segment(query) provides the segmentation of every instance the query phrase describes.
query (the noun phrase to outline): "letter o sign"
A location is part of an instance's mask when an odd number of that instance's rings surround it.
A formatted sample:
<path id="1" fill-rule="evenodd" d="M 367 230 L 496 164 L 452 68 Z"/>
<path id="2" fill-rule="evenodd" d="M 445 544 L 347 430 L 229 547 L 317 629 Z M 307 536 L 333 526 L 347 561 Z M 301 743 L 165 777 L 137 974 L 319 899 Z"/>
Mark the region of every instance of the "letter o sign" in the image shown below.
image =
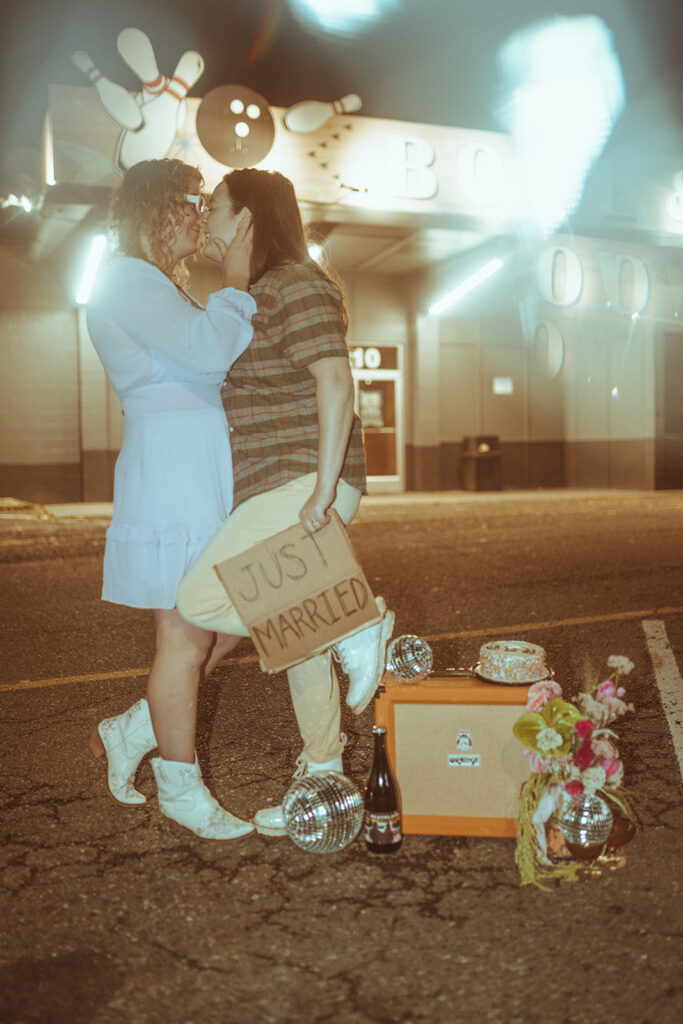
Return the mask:
<path id="1" fill-rule="evenodd" d="M 620 257 L 617 272 L 618 292 L 620 309 L 626 314 L 641 313 L 648 304 L 650 292 L 650 283 L 647 269 L 639 258 L 628 255 Z"/>
<path id="2" fill-rule="evenodd" d="M 581 296 L 583 281 L 583 272 L 581 263 L 575 252 L 567 247 L 558 246 L 545 248 L 539 256 L 536 269 L 537 286 L 543 298 L 552 305 L 565 307 L 575 304 Z"/>

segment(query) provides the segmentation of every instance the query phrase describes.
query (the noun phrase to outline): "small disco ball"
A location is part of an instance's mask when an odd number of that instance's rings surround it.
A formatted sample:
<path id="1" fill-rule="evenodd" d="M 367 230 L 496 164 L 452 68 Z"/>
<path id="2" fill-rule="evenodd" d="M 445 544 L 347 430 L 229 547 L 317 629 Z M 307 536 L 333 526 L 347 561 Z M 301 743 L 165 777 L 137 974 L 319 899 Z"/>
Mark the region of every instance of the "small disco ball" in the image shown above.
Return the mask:
<path id="1" fill-rule="evenodd" d="M 572 846 L 583 848 L 601 847 L 607 840 L 612 829 L 613 817 L 611 809 L 602 798 L 594 795 L 582 798 L 578 801 L 568 800 L 558 815 L 558 826 L 568 844 Z"/>
<path id="2" fill-rule="evenodd" d="M 403 635 L 394 639 L 390 644 L 387 650 L 386 668 L 393 675 L 405 681 L 417 681 L 427 676 L 432 668 L 433 660 L 432 651 L 429 645 L 419 637 L 414 635 Z"/>
<path id="3" fill-rule="evenodd" d="M 305 776 L 293 783 L 283 799 L 283 815 L 288 836 L 301 849 L 318 854 L 330 853 L 342 850 L 354 840 L 359 833 L 364 819 L 364 801 L 357 787 L 341 772 L 327 771 Z"/>

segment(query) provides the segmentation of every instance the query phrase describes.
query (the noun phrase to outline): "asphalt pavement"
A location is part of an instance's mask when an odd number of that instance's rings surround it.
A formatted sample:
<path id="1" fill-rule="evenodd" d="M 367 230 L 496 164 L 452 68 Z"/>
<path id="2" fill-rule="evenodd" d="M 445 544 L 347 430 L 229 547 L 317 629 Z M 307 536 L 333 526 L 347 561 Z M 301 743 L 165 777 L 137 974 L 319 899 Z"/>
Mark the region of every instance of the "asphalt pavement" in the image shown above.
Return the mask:
<path id="1" fill-rule="evenodd" d="M 145 760 L 137 776 L 148 803 L 132 809 L 115 804 L 106 792 L 103 765 L 91 757 L 86 740 L 94 722 L 121 711 L 142 694 L 154 644 L 148 615 L 99 601 L 102 549 L 111 506 L 38 506 L 0 501 L 0 597 L 3 627 L 0 678 L 0 765 L 2 792 L 0 1019 L 4 1024 L 277 1024 L 302 1021 L 336 1024 L 444 1024 L 528 1022 L 532 1024 L 673 1024 L 683 1017 L 681 914 L 683 799 L 678 747 L 683 719 L 669 690 L 683 670 L 683 492 L 553 492 L 371 496 L 350 528 L 351 538 L 371 585 L 397 613 L 396 634 L 417 633 L 432 645 L 436 669 L 473 666 L 485 640 L 514 636 L 541 644 L 567 695 L 604 668 L 607 655 L 626 654 L 636 665 L 627 689 L 636 711 L 618 722 L 619 748 L 641 826 L 619 869 L 547 892 L 519 884 L 512 839 L 408 835 L 395 857 L 372 856 L 360 838 L 338 854 L 316 855 L 299 850 L 290 840 L 255 836 L 214 844 L 174 828 L 159 812 L 151 768 Z M 199 712 L 197 752 L 208 784 L 224 804 L 241 817 L 283 797 L 300 748 L 284 675 L 263 676 L 248 640 L 243 642 L 204 685 Z M 372 706 L 357 719 L 345 708 L 345 773 L 362 790 L 370 767 Z M 665 641 L 661 649 L 648 645 L 645 624 L 660 623 Z"/>

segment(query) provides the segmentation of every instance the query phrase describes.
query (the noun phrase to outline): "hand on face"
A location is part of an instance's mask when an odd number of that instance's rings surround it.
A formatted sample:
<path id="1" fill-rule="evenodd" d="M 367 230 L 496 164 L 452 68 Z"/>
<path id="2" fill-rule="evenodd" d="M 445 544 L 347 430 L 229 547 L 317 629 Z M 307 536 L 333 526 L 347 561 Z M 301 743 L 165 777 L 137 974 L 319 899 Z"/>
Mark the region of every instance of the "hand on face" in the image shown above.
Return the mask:
<path id="1" fill-rule="evenodd" d="M 234 287 L 244 291 L 248 289 L 250 274 L 250 263 L 253 240 L 252 218 L 248 209 L 244 208 L 237 215 L 233 212 L 226 184 L 222 182 L 213 193 L 206 218 L 206 238 L 205 255 L 215 261 L 221 263 L 222 273 L 222 287 Z"/>
<path id="2" fill-rule="evenodd" d="M 244 291 L 248 291 L 250 280 L 250 265 L 253 242 L 253 223 L 248 211 L 243 211 L 248 215 L 243 217 L 237 227 L 235 235 L 228 246 L 221 238 L 213 239 L 221 257 L 222 281 L 222 287 L 233 287 Z"/>
<path id="3" fill-rule="evenodd" d="M 206 241 L 204 252 L 205 255 L 216 262 L 222 262 L 222 251 L 217 244 L 217 240 L 222 240 L 229 247 L 235 236 L 239 218 L 245 211 L 237 215 L 233 212 L 226 184 L 222 181 L 214 191 L 209 202 L 204 218 Z"/>

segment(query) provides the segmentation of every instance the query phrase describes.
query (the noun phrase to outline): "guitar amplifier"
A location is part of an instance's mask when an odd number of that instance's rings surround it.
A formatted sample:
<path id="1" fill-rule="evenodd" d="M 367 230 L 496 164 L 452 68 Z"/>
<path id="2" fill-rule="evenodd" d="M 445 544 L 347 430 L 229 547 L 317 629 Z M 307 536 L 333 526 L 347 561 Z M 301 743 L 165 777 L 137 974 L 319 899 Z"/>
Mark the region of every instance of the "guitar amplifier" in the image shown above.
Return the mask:
<path id="1" fill-rule="evenodd" d="M 375 724 L 386 727 L 389 758 L 400 788 L 403 830 L 405 834 L 457 835 L 503 837 L 515 837 L 519 790 L 530 773 L 523 746 L 513 735 L 512 726 L 525 710 L 528 686 L 485 683 L 466 673 L 433 675 L 419 681 L 407 683 L 385 673 L 375 701 Z"/>

